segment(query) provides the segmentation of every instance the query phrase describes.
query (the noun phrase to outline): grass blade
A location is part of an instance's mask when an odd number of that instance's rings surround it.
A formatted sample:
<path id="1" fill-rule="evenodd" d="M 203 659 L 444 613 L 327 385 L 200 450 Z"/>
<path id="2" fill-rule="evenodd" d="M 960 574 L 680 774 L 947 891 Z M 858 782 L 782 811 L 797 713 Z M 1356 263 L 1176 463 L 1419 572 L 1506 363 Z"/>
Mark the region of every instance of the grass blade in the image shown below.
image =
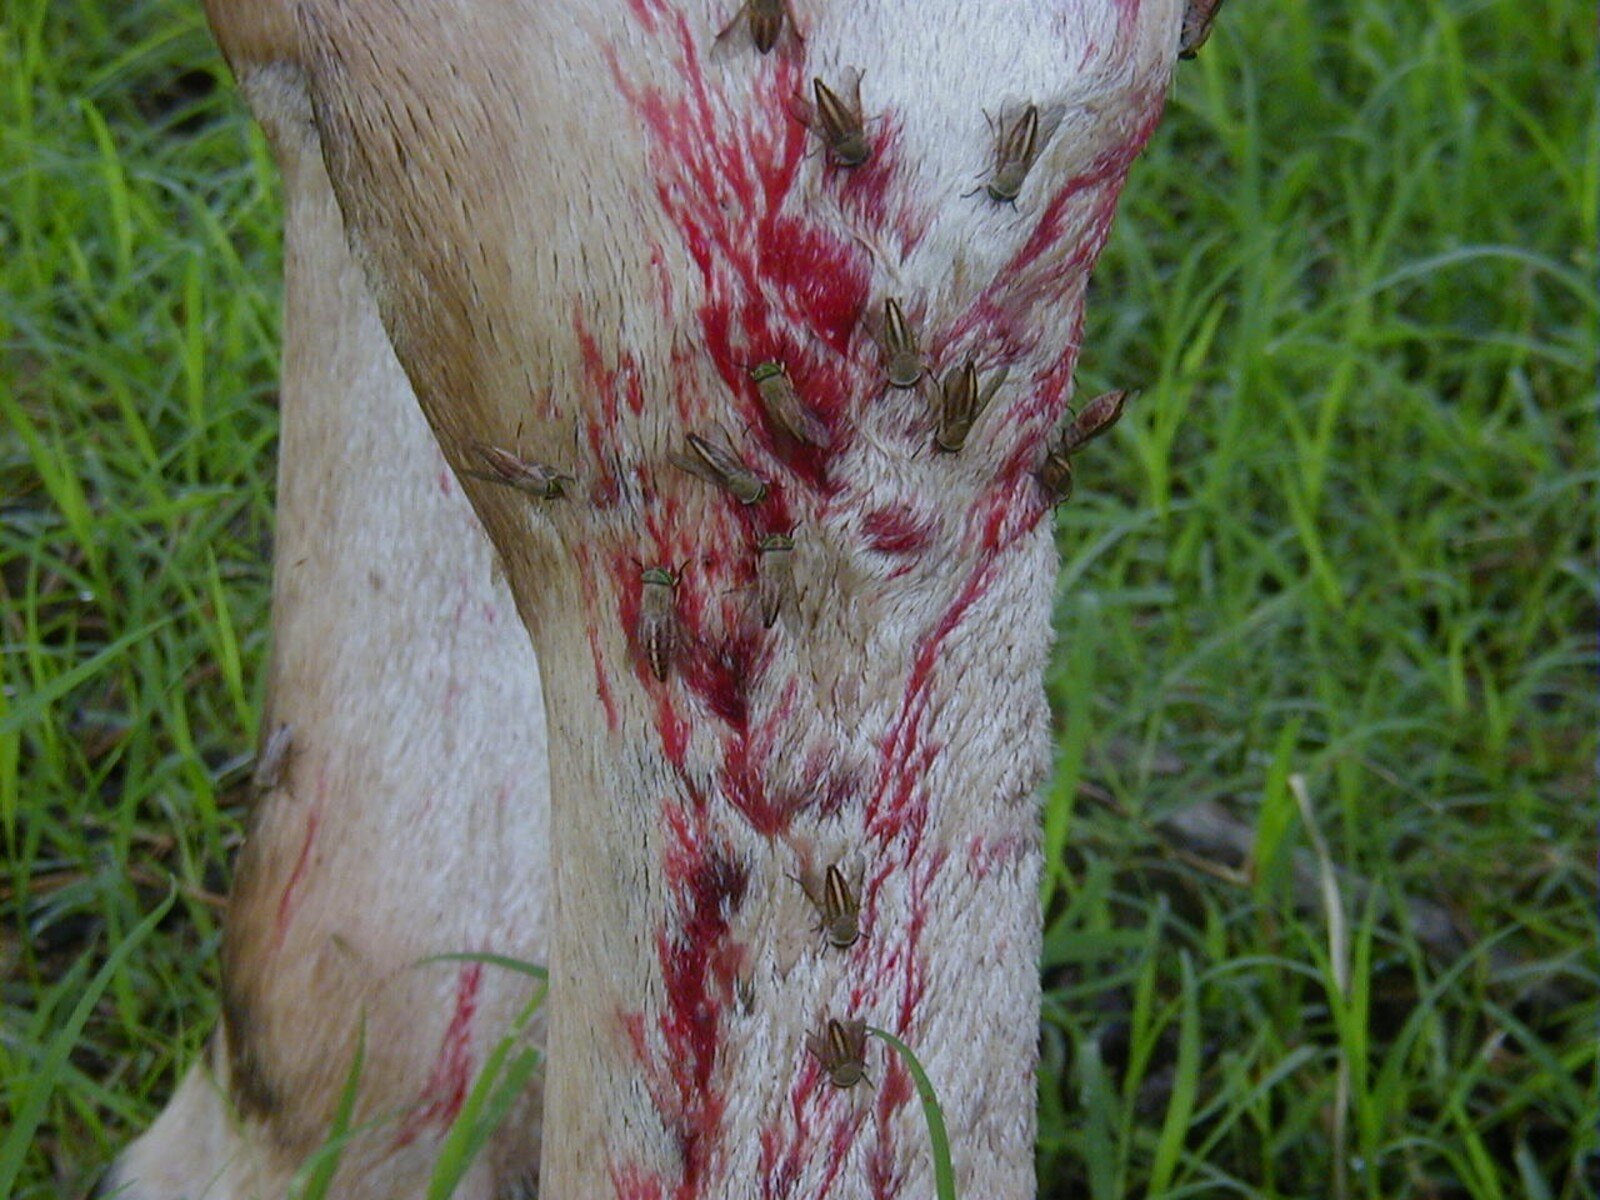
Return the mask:
<path id="1" fill-rule="evenodd" d="M 911 1076 L 917 1089 L 929 1131 L 937 1200 L 956 1200 L 957 1195 L 948 1137 L 941 1107 L 931 1081 L 916 1056 L 906 1044 L 889 1032 L 869 1025 L 867 1031 L 885 1042 L 896 1050 Z"/>
<path id="2" fill-rule="evenodd" d="M 366 1041 L 366 1022 L 364 1016 L 358 1030 L 358 1039 L 355 1054 L 343 1088 L 327 1138 L 305 1165 L 310 1168 L 303 1190 L 299 1192 L 299 1200 L 324 1200 L 336 1176 L 344 1150 L 351 1137 L 351 1127 L 364 1061 Z"/>
<path id="3" fill-rule="evenodd" d="M 489 953 L 465 952 L 455 952 L 428 956 L 417 961 L 414 965 L 419 966 L 442 962 L 481 963 L 513 971 L 548 983 L 548 970 L 540 965 L 506 956 Z"/>
<path id="4" fill-rule="evenodd" d="M 1342 1022 L 1350 996 L 1351 976 L 1349 939 L 1344 904 L 1329 848 L 1316 819 L 1303 776 L 1297 773 L 1289 776 L 1288 782 L 1317 859 L 1319 888 L 1327 929 L 1329 962 L 1337 995 L 1333 1000 Z M 1348 1127 L 1351 1102 L 1351 1055 L 1348 1039 L 1341 1036 L 1336 1081 L 1336 1092 L 1332 1121 L 1333 1161 L 1334 1165 L 1333 1188 L 1336 1200 L 1343 1200 L 1348 1194 Z"/>
<path id="5" fill-rule="evenodd" d="M 508 1065 L 505 1061 L 525 1021 L 542 1000 L 542 994 L 518 1022 L 513 1033 L 502 1039 L 485 1064 L 443 1142 L 427 1192 L 427 1200 L 449 1200 L 485 1144 L 504 1120 L 541 1061 L 539 1052 L 526 1046 Z"/>
<path id="6" fill-rule="evenodd" d="M 1158 1141 L 1147 1195 L 1152 1198 L 1161 1195 L 1170 1184 L 1190 1129 L 1199 1082 L 1201 1046 L 1198 989 L 1190 959 L 1186 953 L 1182 957 L 1182 989 L 1178 1055 L 1171 1095 Z"/>
<path id="7" fill-rule="evenodd" d="M 414 965 L 448 962 L 478 963 L 494 966 L 537 979 L 543 984 L 489 1056 L 445 1137 L 429 1183 L 427 1200 L 448 1200 L 490 1137 L 504 1120 L 542 1060 L 539 1052 L 527 1046 L 508 1064 L 507 1059 L 548 993 L 548 971 L 540 965 L 502 955 L 482 952 L 457 952 L 428 956 Z"/>
<path id="8" fill-rule="evenodd" d="M 163 920 L 175 901 L 176 892 L 172 891 L 111 953 L 80 996 L 68 1019 L 50 1040 L 35 1071 L 19 1111 L 14 1114 L 12 1126 L 0 1146 L 0 1196 L 11 1196 L 22 1167 L 27 1149 L 43 1116 L 54 1087 L 96 1004 L 125 960 Z"/>
<path id="9" fill-rule="evenodd" d="M 36 690 L 16 701 L 9 712 L 0 719 L 0 736 L 16 732 L 40 720 L 53 703 L 81 684 L 105 671 L 109 663 L 133 644 L 171 623 L 176 618 L 166 617 L 122 636 L 86 660 L 50 679 Z"/>

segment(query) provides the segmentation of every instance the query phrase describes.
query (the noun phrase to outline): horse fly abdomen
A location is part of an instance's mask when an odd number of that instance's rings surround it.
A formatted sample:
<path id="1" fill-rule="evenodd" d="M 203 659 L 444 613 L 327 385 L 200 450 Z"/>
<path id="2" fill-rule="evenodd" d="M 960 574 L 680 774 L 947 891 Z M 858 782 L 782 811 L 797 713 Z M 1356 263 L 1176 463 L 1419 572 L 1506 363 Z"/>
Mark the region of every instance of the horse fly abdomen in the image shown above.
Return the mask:
<path id="1" fill-rule="evenodd" d="M 668 456 L 674 465 L 727 491 L 741 504 L 752 505 L 761 502 L 767 495 L 767 484 L 740 459 L 731 447 L 713 442 L 691 433 L 687 437 L 692 456 L 674 452 Z"/>
<path id="2" fill-rule="evenodd" d="M 776 361 L 767 361 L 756 365 L 750 372 L 763 406 L 770 419 L 794 439 L 816 446 L 826 446 L 828 439 L 827 431 L 818 418 L 802 402 L 784 365 Z"/>
<path id="3" fill-rule="evenodd" d="M 761 538 L 757 544 L 757 573 L 758 599 L 763 627 L 771 629 L 785 609 L 793 613 L 797 604 L 793 562 L 794 541 L 791 536 L 780 534 L 769 534 Z"/>
<path id="4" fill-rule="evenodd" d="M 818 1060 L 833 1086 L 842 1089 L 853 1087 L 865 1077 L 865 1047 L 866 1035 L 865 1020 L 858 1019 L 842 1022 L 829 1017 L 821 1031 L 807 1035 L 806 1048 Z"/>
<path id="5" fill-rule="evenodd" d="M 832 90 L 818 77 L 813 80 L 816 128 L 832 160 L 841 167 L 849 168 L 861 165 L 870 157 L 871 149 L 866 133 L 860 98 L 860 75 L 855 73 L 847 89 L 853 94 L 848 102 Z"/>
<path id="6" fill-rule="evenodd" d="M 889 298 L 885 300 L 882 339 L 885 372 L 891 386 L 902 389 L 914 387 L 920 380 L 925 371 L 915 332 L 909 325 L 897 300 Z"/>
<path id="7" fill-rule="evenodd" d="M 651 672 L 658 681 L 664 682 L 670 673 L 678 643 L 678 626 L 676 610 L 676 595 L 677 577 L 670 569 L 662 567 L 644 568 L 641 577 L 641 589 L 637 641 Z"/>
<path id="8" fill-rule="evenodd" d="M 1193 59 L 1210 36 L 1215 19 L 1222 6 L 1223 0 L 1188 0 L 1182 22 L 1178 58 L 1188 60 Z"/>
<path id="9" fill-rule="evenodd" d="M 935 439 L 937 449 L 949 453 L 957 453 L 963 448 L 973 427 L 1006 377 L 1009 369 L 1002 368 L 980 389 L 975 361 L 969 359 L 964 365 L 949 372 L 944 379 L 938 405 Z"/>
<path id="10" fill-rule="evenodd" d="M 719 42 L 728 36 L 742 20 L 747 23 L 753 44 L 761 54 L 767 54 L 774 48 L 782 32 L 786 19 L 799 38 L 799 33 L 787 0 L 743 0 L 736 16 L 716 35 Z"/>

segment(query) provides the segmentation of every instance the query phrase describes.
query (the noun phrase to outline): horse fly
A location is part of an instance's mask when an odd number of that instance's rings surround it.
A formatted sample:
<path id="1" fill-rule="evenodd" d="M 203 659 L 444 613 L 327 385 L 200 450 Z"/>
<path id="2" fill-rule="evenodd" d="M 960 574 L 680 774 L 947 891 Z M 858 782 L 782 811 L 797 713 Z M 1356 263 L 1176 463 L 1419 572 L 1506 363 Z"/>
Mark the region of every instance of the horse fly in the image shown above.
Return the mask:
<path id="1" fill-rule="evenodd" d="M 1071 455 L 1112 428 L 1120 418 L 1127 402 L 1137 396 L 1137 392 L 1129 390 L 1117 390 L 1095 397 L 1079 412 L 1065 430 L 1057 445 L 1062 454 Z"/>
<path id="2" fill-rule="evenodd" d="M 829 944 L 840 949 L 846 949 L 854 945 L 861 936 L 859 918 L 860 906 L 858 898 L 838 865 L 834 864 L 826 868 L 820 889 L 813 878 L 799 880 L 800 884 L 808 899 L 817 910 L 821 919 L 817 929 L 824 933 Z"/>
<path id="3" fill-rule="evenodd" d="M 921 356 L 915 332 L 907 322 L 900 305 L 896 299 L 888 297 L 885 301 L 882 337 L 885 370 L 890 386 L 902 389 L 915 387 L 925 372 L 925 365 Z"/>
<path id="4" fill-rule="evenodd" d="M 1073 488 L 1073 471 L 1071 456 L 1114 426 L 1119 419 L 1126 405 L 1138 393 L 1128 390 L 1118 390 L 1095 397 L 1078 413 L 1048 451 L 1038 474 L 1039 481 L 1057 506 L 1070 499 Z"/>
<path id="5" fill-rule="evenodd" d="M 772 50 L 780 38 L 786 19 L 797 37 L 801 36 L 788 0 L 744 0 L 734 18 L 716 35 L 718 43 L 730 35 L 742 20 L 748 24 L 752 41 L 759 52 L 764 55 Z"/>
<path id="6" fill-rule="evenodd" d="M 793 557 L 795 543 L 792 537 L 784 534 L 767 534 L 757 542 L 757 569 L 758 599 L 763 627 L 771 629 L 786 607 L 793 613 L 796 603 Z"/>
<path id="7" fill-rule="evenodd" d="M 808 1034 L 806 1040 L 807 1050 L 818 1060 L 833 1086 L 842 1089 L 851 1088 L 865 1077 L 865 1045 L 866 1037 L 865 1020 L 858 1019 L 842 1022 L 830 1017 L 821 1032 Z"/>
<path id="8" fill-rule="evenodd" d="M 1223 0 L 1188 0 L 1182 21 L 1179 48 L 1179 59 L 1192 60 L 1210 36 L 1215 19 L 1223 4 Z"/>
<path id="9" fill-rule="evenodd" d="M 664 682 L 670 673 L 678 641 L 678 625 L 676 611 L 676 587 L 679 579 L 670 568 L 652 567 L 642 570 L 640 604 L 637 632 L 637 641 L 652 673 L 658 681 Z"/>
<path id="10" fill-rule="evenodd" d="M 860 73 L 852 76 L 848 89 L 853 93 L 849 103 L 817 77 L 813 81 L 815 104 L 815 127 L 833 162 L 842 167 L 851 168 L 866 162 L 872 151 L 866 135 L 860 97 Z"/>
<path id="11" fill-rule="evenodd" d="M 974 361 L 969 358 L 964 365 L 949 372 L 944 379 L 938 408 L 935 444 L 940 451 L 957 454 L 963 447 L 971 430 L 1008 374 L 1008 367 L 996 372 L 981 390 Z"/>
<path id="12" fill-rule="evenodd" d="M 567 488 L 577 482 L 573 477 L 547 465 L 522 459 L 519 455 L 492 445 L 476 444 L 474 450 L 484 470 L 463 469 L 462 473 L 470 477 L 512 488 L 537 499 L 550 500 L 564 497 Z"/>
<path id="13" fill-rule="evenodd" d="M 1060 122 L 1062 111 L 1058 108 L 1042 113 L 1036 104 L 1030 103 L 1009 123 L 1003 116 L 999 123 L 996 144 L 994 173 L 985 188 L 990 198 L 997 202 L 1014 202 L 1034 164 Z"/>
<path id="14" fill-rule="evenodd" d="M 745 464 L 729 446 L 717 444 L 691 433 L 686 438 L 693 455 L 671 452 L 668 457 L 675 466 L 729 492 L 740 504 L 749 505 L 757 504 L 767 496 L 767 484 Z"/>
<path id="15" fill-rule="evenodd" d="M 286 722 L 276 725 L 265 739 L 257 756 L 251 783 L 253 793 L 258 797 L 280 789 L 288 778 L 295 750 L 292 726 Z"/>
<path id="16" fill-rule="evenodd" d="M 756 365 L 750 372 L 765 410 L 772 420 L 795 439 L 816 446 L 826 446 L 829 436 L 821 422 L 801 401 L 790 376 L 782 363 L 769 360 Z"/>
<path id="17" fill-rule="evenodd" d="M 1053 505 L 1058 506 L 1067 502 L 1072 495 L 1074 479 L 1072 463 L 1068 453 L 1058 444 L 1048 450 L 1038 475 L 1040 482 L 1050 497 Z"/>

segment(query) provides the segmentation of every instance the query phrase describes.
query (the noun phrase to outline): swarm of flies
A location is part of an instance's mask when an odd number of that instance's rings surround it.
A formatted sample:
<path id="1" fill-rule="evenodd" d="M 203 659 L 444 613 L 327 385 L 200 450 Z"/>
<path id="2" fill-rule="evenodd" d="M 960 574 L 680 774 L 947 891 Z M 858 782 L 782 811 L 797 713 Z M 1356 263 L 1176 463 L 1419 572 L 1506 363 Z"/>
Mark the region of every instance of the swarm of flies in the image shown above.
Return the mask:
<path id="1" fill-rule="evenodd" d="M 990 178 L 982 189 L 996 203 L 1014 203 L 1035 163 L 1060 124 L 1064 111 L 1059 105 L 1044 110 L 1032 102 L 1024 106 L 1009 108 L 1003 111 L 999 120 L 989 119 L 995 136 L 994 165 Z"/>
<path id="2" fill-rule="evenodd" d="M 842 82 L 842 94 L 831 88 L 819 77 L 812 79 L 813 104 L 802 109 L 801 117 L 821 140 L 829 161 L 840 168 L 854 168 L 866 162 L 871 157 L 871 145 L 868 139 L 860 94 L 861 75 L 860 71 L 849 71 Z"/>
<path id="3" fill-rule="evenodd" d="M 803 40 L 789 0 L 743 0 L 736 14 L 718 34 L 716 39 L 719 44 L 735 33 L 741 25 L 747 26 L 754 46 L 762 54 L 767 54 L 775 47 L 787 23 L 796 38 Z"/>
<path id="4" fill-rule="evenodd" d="M 1008 367 L 993 373 L 986 382 L 981 383 L 975 361 L 969 358 L 963 366 L 952 369 L 945 377 L 935 406 L 936 428 L 934 440 L 937 449 L 946 453 L 957 453 L 962 450 L 972 429 L 1007 376 Z"/>
<path id="5" fill-rule="evenodd" d="M 1127 402 L 1136 396 L 1136 391 L 1118 390 L 1095 397 L 1078 412 L 1059 437 L 1048 449 L 1038 475 L 1041 483 L 1054 504 L 1059 505 L 1070 499 L 1073 486 L 1072 456 L 1079 450 L 1112 428 L 1120 418 Z"/>
<path id="6" fill-rule="evenodd" d="M 842 1089 L 853 1087 L 866 1077 L 865 1068 L 866 1027 L 864 1020 L 857 1019 L 841 1022 L 830 1017 L 820 1031 L 807 1035 L 806 1046 L 810 1053 L 818 1060 L 833 1086 Z"/>
<path id="7" fill-rule="evenodd" d="M 726 491 L 742 505 L 755 505 L 765 498 L 768 490 L 765 481 L 752 470 L 724 440 L 715 441 L 690 433 L 687 437 L 689 453 L 673 451 L 668 456 L 673 465 Z"/>

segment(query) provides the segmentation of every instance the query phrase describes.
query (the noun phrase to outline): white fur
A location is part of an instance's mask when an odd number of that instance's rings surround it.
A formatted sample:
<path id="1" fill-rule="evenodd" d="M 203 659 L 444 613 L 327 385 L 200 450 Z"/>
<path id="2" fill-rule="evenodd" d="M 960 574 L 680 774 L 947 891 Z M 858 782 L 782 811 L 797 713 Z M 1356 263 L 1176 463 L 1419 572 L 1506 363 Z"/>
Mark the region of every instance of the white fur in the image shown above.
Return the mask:
<path id="1" fill-rule="evenodd" d="M 874 1089 L 806 1088 L 805 1038 L 826 1016 L 862 1016 L 911 1042 L 940 1090 L 964 1195 L 1031 1196 L 1039 922 L 1036 788 L 1049 748 L 1042 687 L 1055 560 L 1047 522 L 1018 526 L 939 645 L 925 693 L 907 696 L 912 657 L 975 580 L 995 475 L 1060 416 L 1033 403 L 1029 384 L 1075 339 L 1087 269 L 1037 279 L 1050 304 L 1014 301 L 1012 379 L 959 456 L 930 451 L 925 397 L 866 388 L 852 403 L 828 499 L 794 486 L 798 607 L 748 696 L 754 758 L 769 790 L 798 790 L 815 763 L 856 782 L 836 816 L 804 810 L 778 839 L 743 822 L 719 787 L 728 730 L 674 678 L 662 690 L 640 679 L 619 617 L 630 583 L 607 564 L 688 565 L 685 584 L 717 610 L 726 580 L 711 558 L 737 555 L 744 533 L 725 497 L 665 464 L 688 428 L 746 429 L 749 412 L 705 355 L 695 309 L 710 298 L 680 229 L 663 214 L 654 181 L 670 170 L 623 87 L 684 94 L 675 44 L 619 1 L 578 4 L 305 0 L 297 22 L 241 33 L 260 13 L 213 12 L 243 78 L 303 80 L 345 227 L 383 321 L 336 322 L 367 301 L 346 267 L 321 165 L 282 135 L 292 236 L 302 220 L 302 275 L 291 268 L 289 380 L 298 336 L 327 344 L 299 368 L 307 389 L 319 371 L 386 406 L 327 405 L 349 423 L 286 449 L 354 505 L 354 529 L 298 591 L 289 541 L 281 543 L 273 717 L 292 721 L 296 688 L 319 697 L 310 726 L 354 806 L 304 895 L 292 947 L 263 969 L 259 929 L 239 970 L 270 970 L 273 1019 L 289 1029 L 289 993 L 336 1019 L 395 990 L 418 1052 L 391 1073 L 397 1095 L 437 1046 L 449 989 L 401 982 L 408 957 L 455 947 L 539 957 L 547 937 L 552 974 L 542 1193 L 555 1199 L 630 1194 L 619 1178 L 655 1179 L 670 1193 L 684 1168 L 681 1123 L 703 1097 L 660 1086 L 687 1051 L 667 1035 L 660 937 L 676 930 L 683 902 L 664 876 L 674 814 L 706 795 L 705 833 L 750 872 L 746 899 L 728 921 L 756 1000 L 747 1014 L 724 995 L 709 1089 L 726 1102 L 697 1195 L 860 1196 L 927 1194 L 932 1175 L 915 1101 L 879 1117 Z M 929 0 L 799 4 L 807 78 L 861 68 L 867 116 L 892 110 L 900 121 L 898 198 L 927 215 L 922 240 L 871 239 L 871 302 L 907 297 L 928 330 L 955 324 L 1031 237 L 1052 191 L 1131 138 L 1158 107 L 1176 47 L 1179 0 Z M 582 495 L 546 505 L 474 481 L 468 485 L 538 649 L 548 701 L 555 925 L 544 928 L 541 816 L 533 797 L 541 722 L 531 658 L 495 633 L 440 618 L 468 581 L 488 597 L 487 554 L 458 504 L 438 496 L 421 437 L 382 447 L 405 389 L 379 346 L 386 332 L 451 463 L 463 466 L 475 442 L 511 445 L 579 476 Z M 991 120 L 1027 99 L 1063 115 L 1015 209 L 973 195 L 993 159 Z M 734 4 L 684 3 L 717 112 L 742 113 L 793 41 L 764 61 L 737 37 L 711 45 Z M 794 873 L 853 855 L 871 880 L 868 933 L 849 954 L 826 949 Z M 646 405 L 608 423 L 601 455 L 572 432 L 602 408 L 575 330 L 575 311 L 592 333 L 607 370 L 636 370 Z M 905 730 L 930 754 L 904 766 L 926 822 L 889 835 L 866 816 L 900 781 L 884 773 Z M 867 513 L 902 505 L 926 520 L 929 545 L 908 558 L 875 551 L 862 533 Z M 790 208 L 842 237 L 857 236 L 817 158 L 804 166 Z M 504 1130 L 483 1185 L 509 1190 L 539 1143 L 531 1109 Z M 1113 179 L 1066 207 L 1059 254 L 1103 238 Z M 130 1155 L 127 1173 L 156 1154 L 210 1160 L 164 1124 Z M 357 583 L 376 562 L 402 606 L 384 628 Z M 972 330 L 928 349 L 940 370 L 996 347 Z M 261 834 L 293 857 L 293 798 L 275 798 Z M 463 687 L 459 723 L 440 732 L 428 701 L 452 674 Z M 661 695 L 689 730 L 681 771 L 663 753 Z M 528 778 L 527 804 L 485 807 L 481 784 Z M 425 826 L 407 799 L 434 777 L 453 783 Z M 762 1174 L 764 1132 L 798 1168 L 786 1186 Z M 414 1195 L 416 1184 L 352 1178 L 341 1196 Z M 590 505 L 588 484 L 617 472 L 617 504 Z M 291 1162 L 281 1155 L 275 1173 L 241 1176 L 275 1197 Z M 763 473 L 785 479 L 784 463 L 742 438 Z M 323 536 L 324 508 L 307 503 L 304 546 Z M 340 370 L 333 341 L 364 348 L 361 368 Z M 246 1128 L 238 1152 L 266 1161 L 275 1152 Z M 872 1042 L 867 1071 L 886 1087 L 884 1047 Z M 596 652 L 610 683 L 613 730 L 596 682 Z M 317 1053 L 337 1065 L 348 1022 Z M 644 1062 L 625 1031 L 630 1015 L 643 1022 Z M 848 362 L 873 360 L 864 325 Z"/>
<path id="2" fill-rule="evenodd" d="M 422 1196 L 438 1132 L 395 1154 L 395 1135 L 429 1079 L 455 992 L 455 965 L 413 966 L 429 954 L 493 951 L 532 961 L 546 958 L 548 776 L 543 744 L 543 704 L 532 652 L 478 522 L 436 450 L 349 257 L 292 71 L 255 76 L 250 99 L 274 133 L 288 193 L 286 334 L 270 697 L 264 728 L 291 726 L 290 764 L 284 786 L 262 798 L 245 857 L 257 884 L 233 897 L 228 936 L 239 946 L 229 973 L 260 980 L 250 1020 L 282 1095 L 282 1115 L 267 1125 L 232 1112 L 225 1051 L 196 1066 L 154 1128 L 124 1155 L 114 1181 L 128 1196 L 180 1200 L 278 1200 L 307 1150 L 319 1144 L 350 1065 L 360 1018 L 367 1026 L 366 1088 L 358 1120 L 377 1119 L 377 1131 L 349 1147 L 340 1195 Z M 481 1059 L 526 1003 L 531 988 L 524 977 L 484 967 L 475 1049 Z M 506 1180 L 537 1170 L 537 1091 L 492 1161 Z M 312 806 L 322 814 L 281 941 L 275 934 L 280 896 L 293 873 Z M 462 1200 L 490 1196 L 490 1163 Z M 507 712 L 527 718 L 505 728 Z"/>

